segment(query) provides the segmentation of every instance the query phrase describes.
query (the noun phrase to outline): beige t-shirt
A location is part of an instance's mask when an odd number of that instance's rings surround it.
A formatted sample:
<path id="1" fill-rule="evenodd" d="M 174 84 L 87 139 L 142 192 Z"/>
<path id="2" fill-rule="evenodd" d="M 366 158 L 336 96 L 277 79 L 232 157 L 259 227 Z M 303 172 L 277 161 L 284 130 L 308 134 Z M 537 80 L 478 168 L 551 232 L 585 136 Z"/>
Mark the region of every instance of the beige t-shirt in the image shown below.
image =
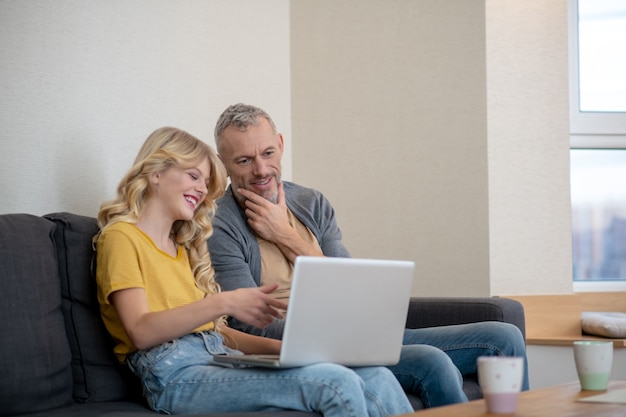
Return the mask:
<path id="1" fill-rule="evenodd" d="M 257 240 L 260 248 L 262 262 L 261 269 L 261 285 L 278 283 L 280 287 L 271 295 L 275 298 L 283 301 L 288 302 L 290 296 L 293 266 L 274 243 L 265 240 L 257 236 Z M 321 248 L 314 234 L 301 222 L 296 218 L 290 210 L 287 210 L 289 218 L 290 225 L 295 228 L 299 236 L 316 248 L 321 251 Z"/>

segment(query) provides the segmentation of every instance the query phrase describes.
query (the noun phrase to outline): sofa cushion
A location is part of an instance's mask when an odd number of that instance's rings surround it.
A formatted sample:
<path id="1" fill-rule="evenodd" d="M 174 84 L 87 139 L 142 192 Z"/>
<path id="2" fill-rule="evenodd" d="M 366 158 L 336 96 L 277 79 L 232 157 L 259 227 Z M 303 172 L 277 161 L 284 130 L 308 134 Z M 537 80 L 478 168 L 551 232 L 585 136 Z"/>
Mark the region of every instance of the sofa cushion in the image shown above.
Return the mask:
<path id="1" fill-rule="evenodd" d="M 620 312 L 582 312 L 582 329 L 585 334 L 593 335 L 611 338 L 626 338 L 626 313 Z"/>
<path id="2" fill-rule="evenodd" d="M 71 353 L 66 336 L 61 308 L 61 291 L 58 278 L 56 258 L 51 236 L 54 224 L 40 217 L 24 214 L 0 214 L 0 286 L 2 293 L 0 304 L 0 339 L 2 354 L 0 358 L 0 415 L 12 415 L 47 410 L 70 403 L 72 399 Z"/>
<path id="3" fill-rule="evenodd" d="M 92 248 L 92 239 L 98 230 L 96 219 L 69 213 L 54 213 L 43 216 L 57 224 L 53 238 L 56 243 L 63 302 L 63 309 L 72 355 L 72 368 L 74 380 L 74 397 L 76 401 L 87 402 L 116 401 L 141 398 L 140 385 L 135 376 L 131 374 L 126 366 L 119 364 L 113 352 L 113 342 L 101 319 L 96 291 L 96 282 L 91 270 L 94 259 L 94 252 Z"/>

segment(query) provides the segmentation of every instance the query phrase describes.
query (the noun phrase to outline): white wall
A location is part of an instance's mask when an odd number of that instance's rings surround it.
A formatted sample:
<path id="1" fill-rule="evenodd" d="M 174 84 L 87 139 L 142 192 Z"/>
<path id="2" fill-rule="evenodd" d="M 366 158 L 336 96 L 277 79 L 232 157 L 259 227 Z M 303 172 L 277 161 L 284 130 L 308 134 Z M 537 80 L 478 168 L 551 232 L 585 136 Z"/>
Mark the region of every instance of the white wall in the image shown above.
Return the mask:
<path id="1" fill-rule="evenodd" d="M 242 101 L 260 105 L 271 113 L 285 132 L 290 132 L 289 6 L 288 0 L 255 1 L 153 0 L 30 0 L 0 2 L 0 126 L 0 213 L 25 212 L 39 215 L 55 211 L 67 211 L 94 216 L 103 200 L 112 198 L 118 181 L 128 168 L 144 139 L 156 128 L 169 125 L 184 129 L 213 145 L 212 131 L 218 115 L 227 105 Z M 290 176 L 290 155 L 286 159 L 286 178 Z"/>
<path id="2" fill-rule="evenodd" d="M 489 244 L 491 294 L 549 294 L 568 293 L 572 291 L 571 208 L 570 201 L 569 154 L 568 36 L 567 18 L 567 2 L 562 0 L 527 1 L 520 0 L 486 0 L 488 134 L 490 246 Z"/>

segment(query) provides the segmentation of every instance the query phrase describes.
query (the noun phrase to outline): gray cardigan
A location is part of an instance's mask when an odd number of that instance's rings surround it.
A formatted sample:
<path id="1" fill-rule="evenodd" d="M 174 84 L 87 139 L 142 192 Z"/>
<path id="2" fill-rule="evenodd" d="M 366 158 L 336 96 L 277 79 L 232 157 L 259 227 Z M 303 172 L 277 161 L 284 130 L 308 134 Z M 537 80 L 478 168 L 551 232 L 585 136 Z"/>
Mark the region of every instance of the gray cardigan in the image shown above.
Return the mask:
<path id="1" fill-rule="evenodd" d="M 229 185 L 224 196 L 217 201 L 218 208 L 213 222 L 214 232 L 208 241 L 209 250 L 216 275 L 216 279 L 224 291 L 245 287 L 256 287 L 260 286 L 261 264 L 260 250 L 254 233 L 247 223 L 247 217 L 237 202 Z M 336 222 L 334 210 L 330 203 L 319 191 L 301 186 L 291 182 L 283 181 L 283 186 L 287 206 L 300 221 L 311 230 L 317 239 L 325 256 L 350 257 L 349 252 L 341 242 L 342 236 Z M 234 319 L 230 319 L 231 326 L 249 333 L 281 339 L 284 322 L 277 320 L 263 330 Z"/>

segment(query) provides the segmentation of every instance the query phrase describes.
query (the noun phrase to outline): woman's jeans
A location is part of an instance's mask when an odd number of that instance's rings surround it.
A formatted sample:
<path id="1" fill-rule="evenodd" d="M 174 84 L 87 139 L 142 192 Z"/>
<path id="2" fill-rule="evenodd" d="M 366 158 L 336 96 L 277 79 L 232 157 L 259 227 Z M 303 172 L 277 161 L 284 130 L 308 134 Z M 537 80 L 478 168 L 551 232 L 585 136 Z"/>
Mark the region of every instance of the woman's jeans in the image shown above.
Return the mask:
<path id="1" fill-rule="evenodd" d="M 389 367 L 406 391 L 420 397 L 425 407 L 431 407 L 468 401 L 462 389 L 462 376 L 477 373 L 477 360 L 478 356 L 520 356 L 524 358 L 525 368 L 522 390 L 528 390 L 529 386 L 525 341 L 519 329 L 512 324 L 499 322 L 482 322 L 469 324 L 417 329 L 405 329 L 401 358 L 399 364 Z"/>
<path id="2" fill-rule="evenodd" d="M 270 369 L 246 367 L 237 368 L 213 362 L 213 355 L 234 351 L 224 346 L 222 336 L 214 331 L 188 335 L 155 347 L 133 353 L 127 357 L 128 366 L 142 381 L 144 396 L 153 410 L 167 414 L 225 413 L 230 412 L 287 409 L 318 412 L 328 416 L 382 416 L 409 413 L 413 410 L 405 394 L 394 375 L 386 367 L 367 367 L 350 369 L 339 365 L 325 363 L 290 369 Z"/>

